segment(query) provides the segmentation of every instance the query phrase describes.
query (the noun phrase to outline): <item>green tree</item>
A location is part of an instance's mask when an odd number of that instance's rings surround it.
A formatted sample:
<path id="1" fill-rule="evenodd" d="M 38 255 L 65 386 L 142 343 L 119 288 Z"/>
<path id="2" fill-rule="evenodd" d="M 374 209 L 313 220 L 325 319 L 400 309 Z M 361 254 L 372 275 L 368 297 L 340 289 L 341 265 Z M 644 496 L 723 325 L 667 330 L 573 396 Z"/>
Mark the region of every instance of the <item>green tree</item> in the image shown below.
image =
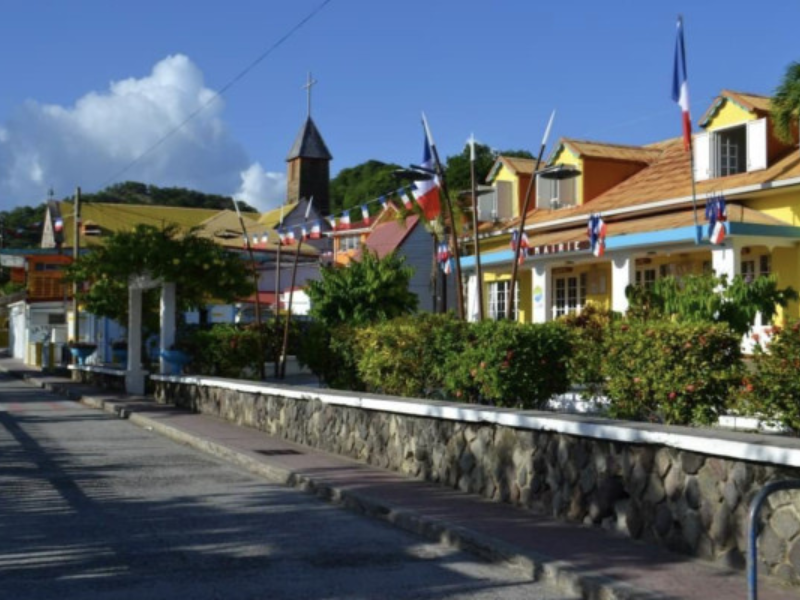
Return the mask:
<path id="1" fill-rule="evenodd" d="M 67 281 L 89 284 L 77 295 L 89 313 L 114 319 L 123 324 L 127 323 L 128 293 L 128 281 L 131 276 L 146 275 L 175 283 L 178 309 L 182 311 L 200 308 L 210 301 L 227 302 L 252 294 L 253 290 L 252 280 L 245 262 L 238 256 L 227 251 L 210 240 L 196 236 L 192 231 L 185 235 L 172 225 L 162 230 L 151 226 L 141 225 L 130 231 L 118 232 L 109 237 L 107 243 L 82 256 L 66 270 Z M 145 295 L 143 317 L 146 329 L 154 330 L 158 321 L 157 291 Z"/>
<path id="2" fill-rule="evenodd" d="M 408 314 L 416 310 L 418 301 L 417 297 L 409 291 L 409 282 L 414 270 L 405 265 L 405 258 L 392 253 L 383 258 L 378 258 L 377 254 L 365 250 L 360 261 L 354 261 L 345 268 L 327 267 L 322 269 L 320 281 L 309 282 L 308 293 L 311 300 L 311 317 L 330 327 L 345 323 L 356 326 Z"/>
<path id="3" fill-rule="evenodd" d="M 771 101 L 771 114 L 776 135 L 785 142 L 789 143 L 793 142 L 793 131 L 800 116 L 800 63 L 792 62 L 788 67 L 781 83 L 776 90 Z"/>
<path id="4" fill-rule="evenodd" d="M 336 212 L 349 208 L 357 207 L 366 202 L 372 200 L 397 188 L 398 184 L 393 175 L 394 170 L 400 169 L 399 165 L 374 160 L 370 160 L 357 166 L 341 170 L 330 182 L 330 193 L 331 211 Z"/>
<path id="5" fill-rule="evenodd" d="M 448 186 L 454 192 L 469 190 L 471 186 L 470 163 L 470 149 L 467 143 L 461 153 L 447 157 L 445 170 Z M 475 147 L 476 159 L 475 164 L 476 184 L 484 185 L 491 168 L 498 156 L 504 156 L 522 158 L 533 158 L 530 152 L 523 150 L 494 151 L 487 145 L 477 143 Z"/>
<path id="6" fill-rule="evenodd" d="M 691 275 L 681 278 L 667 277 L 657 280 L 652 287 L 629 286 L 626 293 L 631 304 L 629 315 L 635 319 L 655 319 L 664 318 L 689 323 L 727 323 L 738 335 L 745 335 L 753 325 L 759 312 L 766 322 L 774 318 L 778 307 L 786 307 L 790 301 L 799 299 L 797 292 L 790 287 L 779 289 L 775 276 L 761 277 L 749 282 L 739 275 L 729 282 L 726 276 L 702 275 Z"/>
<path id="7" fill-rule="evenodd" d="M 121 204 L 130 204 L 215 209 L 220 210 L 233 208 L 233 199 L 228 196 L 207 193 L 179 187 L 170 187 L 164 188 L 137 182 L 128 181 L 112 185 L 95 193 L 84 194 L 82 198 L 83 202 L 91 202 Z M 238 201 L 241 210 L 252 212 L 256 210 L 243 202 Z"/>

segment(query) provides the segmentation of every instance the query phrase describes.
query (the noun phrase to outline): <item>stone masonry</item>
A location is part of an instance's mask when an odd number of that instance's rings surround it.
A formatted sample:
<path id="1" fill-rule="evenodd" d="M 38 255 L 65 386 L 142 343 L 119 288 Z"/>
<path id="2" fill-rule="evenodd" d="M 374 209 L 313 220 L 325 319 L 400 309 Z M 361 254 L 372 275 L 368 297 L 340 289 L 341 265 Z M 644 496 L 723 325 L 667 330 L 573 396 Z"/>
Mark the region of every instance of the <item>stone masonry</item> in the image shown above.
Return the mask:
<path id="1" fill-rule="evenodd" d="M 746 552 L 747 510 L 751 499 L 767 481 L 786 478 L 800 478 L 800 470 L 701 455 L 663 446 L 626 444 L 557 433 L 410 416 L 327 404 L 315 399 L 295 400 L 277 396 L 171 382 L 156 382 L 157 398 L 293 441 L 499 501 L 588 526 L 600 527 L 735 568 L 744 568 Z M 783 492 L 772 496 L 763 512 L 764 526 L 759 539 L 761 567 L 771 574 L 795 585 L 800 584 L 800 494 Z"/>

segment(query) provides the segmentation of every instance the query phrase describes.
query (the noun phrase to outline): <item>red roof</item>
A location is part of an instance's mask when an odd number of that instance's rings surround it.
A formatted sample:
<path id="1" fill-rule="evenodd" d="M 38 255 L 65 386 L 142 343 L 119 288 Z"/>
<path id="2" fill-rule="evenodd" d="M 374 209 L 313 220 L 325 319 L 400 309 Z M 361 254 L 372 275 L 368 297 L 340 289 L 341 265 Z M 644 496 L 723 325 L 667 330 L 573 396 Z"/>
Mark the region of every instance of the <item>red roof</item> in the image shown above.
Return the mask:
<path id="1" fill-rule="evenodd" d="M 273 292 L 265 292 L 259 291 L 258 294 L 259 303 L 262 305 L 274 305 L 276 300 L 276 294 Z M 250 297 L 239 300 L 242 302 L 251 303 L 255 303 L 255 296 L 251 295 Z"/>
<path id="2" fill-rule="evenodd" d="M 366 239 L 365 246 L 376 253 L 381 258 L 396 250 L 413 230 L 419 221 L 419 216 L 413 215 L 405 218 L 405 226 L 402 222 L 390 221 L 377 225 Z"/>

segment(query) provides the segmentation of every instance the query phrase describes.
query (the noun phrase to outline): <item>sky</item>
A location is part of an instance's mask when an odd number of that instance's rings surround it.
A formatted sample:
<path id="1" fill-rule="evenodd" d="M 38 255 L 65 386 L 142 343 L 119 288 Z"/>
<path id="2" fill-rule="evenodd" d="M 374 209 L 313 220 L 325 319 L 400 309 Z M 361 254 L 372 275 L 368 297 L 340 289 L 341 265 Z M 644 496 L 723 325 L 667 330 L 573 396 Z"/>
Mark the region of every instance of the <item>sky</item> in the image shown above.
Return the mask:
<path id="1" fill-rule="evenodd" d="M 525 149 L 537 153 L 550 111 L 557 111 L 548 151 L 560 136 L 627 144 L 644 144 L 680 135 L 680 113 L 671 96 L 676 16 L 684 15 L 691 109 L 694 124 L 722 89 L 770 94 L 791 62 L 799 60 L 800 2 L 794 0 L 571 1 L 511 0 L 241 0 L 214 1 L 0 0 L 0 210 L 41 203 L 52 188 L 56 198 L 69 197 L 77 186 L 90 193 L 125 179 L 236 196 L 265 211 L 285 201 L 285 158 L 306 116 L 307 96 L 303 86 L 310 71 L 317 83 L 312 90 L 312 115 L 333 155 L 331 174 L 371 159 L 407 165 L 421 161 L 423 134 L 419 116 L 425 111 L 441 157 L 459 153 L 470 135 L 498 150 Z"/>

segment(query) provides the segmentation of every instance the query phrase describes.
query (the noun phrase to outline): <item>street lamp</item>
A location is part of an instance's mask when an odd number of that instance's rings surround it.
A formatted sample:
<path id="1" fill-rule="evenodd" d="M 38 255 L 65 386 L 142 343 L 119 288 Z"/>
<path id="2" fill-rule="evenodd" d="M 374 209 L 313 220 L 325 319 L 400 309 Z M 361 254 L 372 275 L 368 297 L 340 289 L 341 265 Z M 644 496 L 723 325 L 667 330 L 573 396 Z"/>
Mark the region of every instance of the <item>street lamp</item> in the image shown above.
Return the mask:
<path id="1" fill-rule="evenodd" d="M 516 290 L 516 286 L 522 237 L 524 233 L 525 221 L 528 213 L 532 190 L 537 177 L 552 180 L 566 180 L 578 177 L 582 172 L 575 167 L 567 165 L 557 165 L 539 170 L 541 159 L 545 144 L 543 143 L 527 188 L 520 219 L 514 251 L 512 270 L 512 274 L 508 296 L 506 300 L 506 316 L 511 319 Z"/>

